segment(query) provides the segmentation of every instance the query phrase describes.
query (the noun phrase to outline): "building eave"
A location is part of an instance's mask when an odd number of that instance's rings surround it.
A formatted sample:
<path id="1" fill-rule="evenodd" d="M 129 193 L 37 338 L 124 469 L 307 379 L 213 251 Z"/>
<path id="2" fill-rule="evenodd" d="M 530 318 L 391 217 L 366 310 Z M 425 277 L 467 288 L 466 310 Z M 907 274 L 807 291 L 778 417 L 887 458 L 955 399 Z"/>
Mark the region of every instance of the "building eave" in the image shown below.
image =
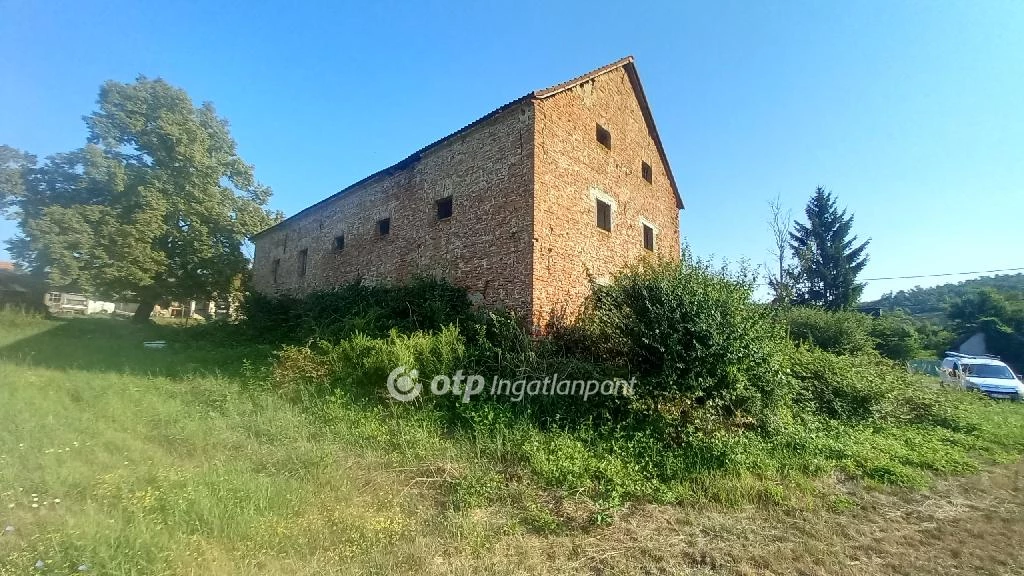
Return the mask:
<path id="1" fill-rule="evenodd" d="M 627 75 L 638 100 L 649 133 L 655 144 L 665 169 L 679 209 L 685 207 L 656 126 L 632 56 L 628 56 L 619 60 L 562 83 L 543 89 L 533 91 L 494 110 L 454 132 L 426 145 L 400 161 L 374 173 L 303 209 L 291 216 L 253 235 L 254 240 L 285 224 L 311 212 L 377 178 L 389 176 L 403 170 L 416 163 L 426 153 L 452 139 L 464 134 L 479 125 L 516 106 L 532 100 L 549 98 L 618 68 L 623 68 Z"/>

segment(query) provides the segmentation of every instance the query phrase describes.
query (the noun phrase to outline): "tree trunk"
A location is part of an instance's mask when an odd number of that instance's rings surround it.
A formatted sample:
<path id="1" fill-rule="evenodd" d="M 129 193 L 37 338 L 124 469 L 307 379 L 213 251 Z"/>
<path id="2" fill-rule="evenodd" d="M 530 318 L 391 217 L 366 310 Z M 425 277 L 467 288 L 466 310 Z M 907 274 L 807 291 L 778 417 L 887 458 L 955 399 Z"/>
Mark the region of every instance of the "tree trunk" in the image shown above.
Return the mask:
<path id="1" fill-rule="evenodd" d="M 148 323 L 156 304 L 155 300 L 144 299 L 140 304 L 133 316 L 132 321 L 139 323 Z"/>

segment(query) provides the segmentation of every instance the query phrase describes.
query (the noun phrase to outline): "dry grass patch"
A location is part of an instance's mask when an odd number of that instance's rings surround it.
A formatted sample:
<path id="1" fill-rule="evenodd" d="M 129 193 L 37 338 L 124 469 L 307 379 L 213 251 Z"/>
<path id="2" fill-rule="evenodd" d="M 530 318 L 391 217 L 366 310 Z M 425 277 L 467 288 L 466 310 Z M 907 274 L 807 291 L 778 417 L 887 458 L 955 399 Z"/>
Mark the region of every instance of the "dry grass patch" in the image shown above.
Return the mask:
<path id="1" fill-rule="evenodd" d="M 842 575 L 889 574 L 1007 574 L 1024 572 L 1024 550 L 1018 538 L 1024 531 L 1024 462 L 995 467 L 975 477 L 937 481 L 929 490 L 920 492 L 844 483 L 832 501 L 813 507 L 718 509 L 712 507 L 640 506 L 624 509 L 615 525 L 566 542 L 576 551 L 578 571 L 596 574 L 816 574 Z"/>

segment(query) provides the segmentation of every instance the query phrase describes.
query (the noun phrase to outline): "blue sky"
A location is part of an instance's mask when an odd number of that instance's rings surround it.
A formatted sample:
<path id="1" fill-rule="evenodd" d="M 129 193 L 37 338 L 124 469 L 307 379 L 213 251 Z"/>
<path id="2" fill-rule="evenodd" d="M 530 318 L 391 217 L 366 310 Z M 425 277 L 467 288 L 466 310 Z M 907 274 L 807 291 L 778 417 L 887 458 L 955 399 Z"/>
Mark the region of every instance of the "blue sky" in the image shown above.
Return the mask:
<path id="1" fill-rule="evenodd" d="M 210 100 L 230 122 L 241 153 L 275 194 L 271 206 L 291 214 L 523 94 L 562 81 L 629 54 L 634 56 L 687 208 L 681 215 L 682 236 L 697 254 L 761 264 L 768 261 L 767 201 L 777 195 L 798 215 L 817 184 L 831 188 L 856 217 L 855 232 L 872 240 L 866 278 L 1024 267 L 1024 1 L 693 2 L 588 2 L 443 3 L 439 2 L 207 3 L 40 2 L 0 0 L 0 43 L 6 58 L 0 74 L 0 142 L 43 156 L 83 145 L 86 132 L 80 117 L 93 110 L 98 87 L 106 79 L 129 81 L 139 74 L 162 77 L 188 91 L 196 101 Z M 867 294 L 963 279 L 954 278 L 870 282 Z M 0 222 L 0 240 L 15 233 L 12 222 Z"/>

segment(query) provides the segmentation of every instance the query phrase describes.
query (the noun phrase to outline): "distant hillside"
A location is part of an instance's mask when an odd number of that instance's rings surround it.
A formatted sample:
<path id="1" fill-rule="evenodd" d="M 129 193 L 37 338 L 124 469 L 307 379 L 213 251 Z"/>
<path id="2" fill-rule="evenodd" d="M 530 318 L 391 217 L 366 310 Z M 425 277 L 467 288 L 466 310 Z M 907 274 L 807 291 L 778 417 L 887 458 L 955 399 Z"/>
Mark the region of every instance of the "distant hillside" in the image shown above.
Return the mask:
<path id="1" fill-rule="evenodd" d="M 861 303 L 866 307 L 879 307 L 886 311 L 903 310 L 914 316 L 937 317 L 944 315 L 949 304 L 962 298 L 971 292 L 986 288 L 991 288 L 1007 295 L 1013 300 L 1024 300 L 1024 273 L 985 277 L 927 288 L 916 287 L 910 290 L 903 290 L 886 294 L 876 301 Z"/>

